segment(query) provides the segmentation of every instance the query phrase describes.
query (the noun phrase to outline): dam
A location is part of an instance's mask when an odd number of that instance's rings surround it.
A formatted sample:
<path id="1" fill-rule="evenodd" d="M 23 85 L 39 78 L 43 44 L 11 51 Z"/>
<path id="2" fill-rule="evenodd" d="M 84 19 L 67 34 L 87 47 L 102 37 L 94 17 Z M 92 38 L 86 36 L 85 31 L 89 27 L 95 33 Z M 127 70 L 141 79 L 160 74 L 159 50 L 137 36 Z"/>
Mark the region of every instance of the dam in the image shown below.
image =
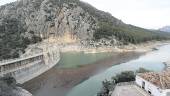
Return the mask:
<path id="1" fill-rule="evenodd" d="M 22 57 L 14 59 L 0 61 L 0 75 L 1 77 L 6 76 L 10 76 L 15 78 L 17 82 L 18 83 L 22 84 L 38 76 L 47 71 L 58 63 L 60 59 L 60 54 L 59 49 L 55 48 L 48 49 L 46 48 L 36 48 L 42 51 L 34 52 L 33 53 L 35 54 L 23 55 Z M 32 51 L 31 49 L 31 51 L 30 54 Z"/>

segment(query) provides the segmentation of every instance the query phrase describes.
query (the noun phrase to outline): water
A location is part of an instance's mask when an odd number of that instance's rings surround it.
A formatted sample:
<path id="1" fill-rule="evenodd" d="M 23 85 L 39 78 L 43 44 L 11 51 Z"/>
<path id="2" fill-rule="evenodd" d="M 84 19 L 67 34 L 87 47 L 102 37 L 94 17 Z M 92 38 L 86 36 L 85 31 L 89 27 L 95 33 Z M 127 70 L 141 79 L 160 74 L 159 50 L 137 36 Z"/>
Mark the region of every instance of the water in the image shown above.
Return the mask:
<path id="1" fill-rule="evenodd" d="M 80 69 L 76 67 L 82 67 L 83 65 L 92 64 L 105 60 L 105 59 L 110 57 L 115 54 L 111 53 L 113 52 L 99 53 L 95 53 L 97 54 L 92 53 L 86 54 L 82 52 L 68 52 L 66 53 L 62 53 L 61 56 L 60 62 L 53 68 L 50 69 L 50 70 L 39 76 L 24 84 L 24 88 L 31 92 L 34 96 L 48 96 L 46 95 L 53 96 L 65 96 L 70 89 L 71 88 L 68 88 L 66 84 L 68 83 L 68 87 L 69 86 L 73 87 L 72 86 L 71 84 L 75 82 L 77 83 L 81 82 L 81 80 L 75 80 L 74 82 L 74 79 L 77 79 L 73 76 L 77 75 L 82 75 L 77 72 L 81 72 L 81 70 L 74 71 L 77 69 Z M 83 78 L 80 76 L 78 76 L 78 79 L 81 78 Z M 84 76 L 83 79 L 88 78 Z M 68 81 L 67 79 L 68 77 Z"/>
<path id="2" fill-rule="evenodd" d="M 150 70 L 159 72 L 160 71 L 164 69 L 164 65 L 163 62 L 168 61 L 168 60 L 170 57 L 170 45 L 164 45 L 166 46 L 159 47 L 159 50 L 151 52 L 143 56 L 142 56 L 138 59 L 130 61 L 129 62 L 118 65 L 116 65 L 110 68 L 104 72 L 94 76 L 85 81 L 78 85 L 73 88 L 67 95 L 68 96 L 96 96 L 96 93 L 99 92 L 102 86 L 102 81 L 106 79 L 109 79 L 117 73 L 119 73 L 123 71 L 134 70 L 134 71 L 140 68 L 141 67 Z"/>
<path id="3" fill-rule="evenodd" d="M 80 67 L 87 64 L 91 64 L 95 62 L 106 58 L 112 56 L 113 53 L 109 52 L 111 53 L 95 53 L 97 54 L 92 53 L 86 54 L 82 52 L 74 53 L 76 52 L 69 52 L 65 53 L 62 53 L 61 56 L 60 62 L 58 63 L 59 65 L 55 67 L 64 68 L 73 68 Z"/>

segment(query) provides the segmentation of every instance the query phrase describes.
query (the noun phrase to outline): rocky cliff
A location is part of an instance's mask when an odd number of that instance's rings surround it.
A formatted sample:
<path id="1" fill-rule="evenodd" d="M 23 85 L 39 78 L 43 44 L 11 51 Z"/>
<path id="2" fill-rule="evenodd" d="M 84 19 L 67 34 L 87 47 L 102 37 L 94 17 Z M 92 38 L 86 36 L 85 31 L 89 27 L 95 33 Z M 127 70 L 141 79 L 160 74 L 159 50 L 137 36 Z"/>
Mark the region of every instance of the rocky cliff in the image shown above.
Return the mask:
<path id="1" fill-rule="evenodd" d="M 14 18 L 21 23 L 19 26 L 23 27 L 25 30 L 24 35 L 30 37 L 28 36 L 32 36 L 32 34 L 39 36 L 43 38 L 47 38 L 53 36 L 57 37 L 61 37 L 66 33 L 67 33 L 71 34 L 71 38 L 73 38 L 79 40 L 91 39 L 95 30 L 97 26 L 96 19 L 83 9 L 78 4 L 79 1 L 73 0 L 46 0 L 20 0 L 19 2 L 15 2 L 4 6 L 1 6 L 0 11 L 0 17 L 1 17 L 0 21 L 3 21 L 3 19 L 8 18 L 14 19 Z"/>
<path id="2" fill-rule="evenodd" d="M 0 45 L 2 49 L 0 51 L 0 59 L 13 58 L 17 57 L 20 55 L 17 53 L 23 53 L 25 48 L 31 43 L 35 43 L 39 41 L 41 41 L 41 39 L 46 39 L 52 37 L 56 39 L 60 42 L 69 42 L 69 43 L 82 41 L 93 38 L 93 34 L 95 30 L 97 27 L 96 19 L 82 8 L 79 5 L 79 0 L 20 0 L 15 2 L 1 6 L 0 7 Z"/>
<path id="3" fill-rule="evenodd" d="M 114 46 L 118 44 L 125 44 L 132 43 L 136 44 L 142 42 L 153 40 L 158 40 L 167 39 L 166 37 L 156 33 L 145 29 L 123 23 L 122 21 L 114 17 L 109 13 L 98 10 L 92 6 L 88 4 L 78 0 L 19 0 L 9 4 L 4 5 L 0 7 L 0 46 L 3 50 L 0 50 L 0 59 L 5 58 L 14 58 L 18 56 L 18 52 L 23 53 L 25 48 L 30 44 L 39 42 L 41 39 L 54 38 L 59 42 L 66 43 L 79 43 L 85 45 L 90 44 L 94 46 L 106 45 L 110 46 L 110 45 Z M 99 44 L 98 42 L 103 43 Z M 4 56 L 4 54 L 8 54 Z"/>

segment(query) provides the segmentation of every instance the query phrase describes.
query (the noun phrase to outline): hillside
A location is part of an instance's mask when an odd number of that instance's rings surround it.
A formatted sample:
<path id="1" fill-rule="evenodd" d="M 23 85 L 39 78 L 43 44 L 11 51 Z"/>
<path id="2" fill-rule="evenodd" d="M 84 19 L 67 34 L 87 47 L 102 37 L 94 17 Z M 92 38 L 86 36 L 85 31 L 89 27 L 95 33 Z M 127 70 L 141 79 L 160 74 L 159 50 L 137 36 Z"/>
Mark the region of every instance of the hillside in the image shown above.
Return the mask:
<path id="1" fill-rule="evenodd" d="M 17 83 L 16 85 L 16 80 L 12 77 L 7 77 L 9 76 L 5 77 L 0 77 L 0 96 L 32 96 L 32 94 L 27 91 L 26 90 L 21 88 L 22 87 L 18 87 Z"/>
<path id="2" fill-rule="evenodd" d="M 127 25 L 120 20 L 112 16 L 111 14 L 98 10 L 92 6 L 84 2 L 77 0 L 19 0 L 19 1 L 4 5 L 0 7 L 0 48 L 1 46 L 0 55 L 0 59 L 14 58 L 19 56 L 19 53 L 24 53 L 24 49 L 30 44 L 39 42 L 42 40 L 53 37 L 59 42 L 66 43 L 80 43 L 83 45 L 88 45 L 91 41 L 95 42 L 99 42 L 104 39 L 109 42 L 105 46 L 109 45 L 116 46 L 116 45 L 132 43 L 136 44 L 142 42 L 153 40 L 158 40 L 169 39 L 169 35 L 158 32 L 151 31 L 131 25 Z M 96 46 L 94 43 L 90 45 Z"/>
<path id="3" fill-rule="evenodd" d="M 170 34 L 166 33 L 164 33 L 157 31 L 153 31 L 142 28 L 135 26 L 123 23 L 122 21 L 114 17 L 110 14 L 103 11 L 101 11 L 86 3 L 82 2 L 80 2 L 80 6 L 87 12 L 93 16 L 97 19 L 99 28 L 98 27 L 94 34 L 94 39 L 108 38 L 112 36 L 112 35 L 116 37 L 117 40 L 122 41 L 126 44 L 127 43 L 134 43 L 134 44 L 143 42 L 153 40 L 157 40 L 168 39 L 170 35 Z"/>
<path id="4" fill-rule="evenodd" d="M 161 28 L 158 30 L 166 32 L 170 32 L 170 26 L 166 26 Z"/>

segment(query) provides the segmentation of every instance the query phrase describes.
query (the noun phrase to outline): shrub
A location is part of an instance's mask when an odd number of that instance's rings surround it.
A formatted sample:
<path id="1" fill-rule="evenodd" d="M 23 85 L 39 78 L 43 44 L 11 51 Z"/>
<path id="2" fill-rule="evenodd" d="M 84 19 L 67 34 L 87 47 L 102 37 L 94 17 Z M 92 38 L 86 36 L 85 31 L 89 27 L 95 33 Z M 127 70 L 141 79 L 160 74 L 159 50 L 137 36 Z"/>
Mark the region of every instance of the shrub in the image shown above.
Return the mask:
<path id="1" fill-rule="evenodd" d="M 16 82 L 15 78 L 8 76 L 4 76 L 6 77 L 1 77 L 0 80 L 1 81 L 5 82 L 7 85 L 12 86 L 16 86 Z"/>
<path id="2" fill-rule="evenodd" d="M 114 77 L 112 77 L 112 79 L 115 83 L 126 82 L 134 81 L 135 79 L 135 73 L 132 71 L 126 71 L 124 72 L 123 72 L 119 74 L 118 74 Z"/>
<path id="3" fill-rule="evenodd" d="M 151 71 L 144 68 L 139 68 L 136 72 L 136 73 L 140 73 L 151 72 Z"/>
<path id="4" fill-rule="evenodd" d="M 0 42 L 0 60 L 5 59 L 15 58 L 19 57 L 19 52 L 25 53 L 24 52 L 24 50 L 27 46 L 28 45 L 32 43 L 36 43 L 42 40 L 40 39 L 42 38 L 33 35 L 32 39 L 27 38 L 20 34 L 24 34 L 25 30 L 26 31 L 23 27 L 23 26 L 20 21 L 16 18 L 4 18 L 2 21 L 2 25 L 0 25 L 0 39 L 1 37 Z"/>

